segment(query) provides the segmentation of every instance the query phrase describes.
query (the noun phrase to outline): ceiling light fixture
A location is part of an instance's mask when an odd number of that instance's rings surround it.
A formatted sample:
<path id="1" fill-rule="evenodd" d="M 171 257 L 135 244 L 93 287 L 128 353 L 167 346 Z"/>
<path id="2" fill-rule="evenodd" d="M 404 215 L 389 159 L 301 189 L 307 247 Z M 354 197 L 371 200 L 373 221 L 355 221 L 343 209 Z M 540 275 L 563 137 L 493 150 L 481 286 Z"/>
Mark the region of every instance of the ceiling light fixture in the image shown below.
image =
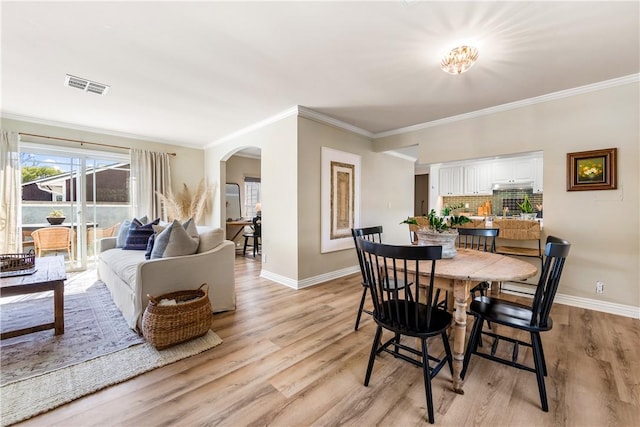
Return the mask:
<path id="1" fill-rule="evenodd" d="M 465 46 L 460 46 L 453 49 L 442 59 L 441 64 L 442 70 L 453 75 L 458 75 L 470 69 L 478 58 L 478 50 L 474 47 L 463 45 Z"/>

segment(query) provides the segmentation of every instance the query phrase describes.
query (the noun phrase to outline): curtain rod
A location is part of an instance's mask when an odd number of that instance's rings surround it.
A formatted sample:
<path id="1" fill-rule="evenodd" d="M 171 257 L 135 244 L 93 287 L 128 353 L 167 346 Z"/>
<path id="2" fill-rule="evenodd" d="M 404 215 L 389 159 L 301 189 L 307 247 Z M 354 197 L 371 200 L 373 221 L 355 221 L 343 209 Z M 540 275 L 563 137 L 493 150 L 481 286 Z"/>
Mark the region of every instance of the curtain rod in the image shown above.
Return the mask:
<path id="1" fill-rule="evenodd" d="M 107 147 L 114 148 L 130 150 L 130 147 L 127 147 L 109 144 L 99 143 L 79 140 L 63 138 L 59 137 L 54 137 L 20 132 L 19 135 L 30 136 L 42 138 L 52 139 L 64 141 L 80 143 L 82 145 L 87 144 Z M 176 156 L 176 152 L 168 152 L 167 154 L 171 156 Z"/>

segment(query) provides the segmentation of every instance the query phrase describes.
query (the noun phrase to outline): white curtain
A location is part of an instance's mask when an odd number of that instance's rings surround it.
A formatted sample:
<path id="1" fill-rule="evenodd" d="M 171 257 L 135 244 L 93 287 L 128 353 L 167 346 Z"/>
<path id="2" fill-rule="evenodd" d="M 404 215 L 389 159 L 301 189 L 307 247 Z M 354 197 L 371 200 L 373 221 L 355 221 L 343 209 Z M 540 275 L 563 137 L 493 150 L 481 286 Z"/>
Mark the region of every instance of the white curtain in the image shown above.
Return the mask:
<path id="1" fill-rule="evenodd" d="M 166 195 L 170 187 L 170 173 L 169 156 L 167 153 L 157 152 L 135 149 L 131 149 L 131 173 L 134 213 L 135 217 L 141 217 L 147 215 L 151 221 L 159 217 L 163 220 L 167 220 L 162 211 L 161 202 L 156 192 Z"/>
<path id="2" fill-rule="evenodd" d="M 22 249 L 22 242 L 20 230 L 21 180 L 21 175 L 19 153 L 19 137 L 18 133 L 1 130 L 0 153 L 0 177 L 1 181 L 0 188 L 0 253 L 19 253 Z"/>

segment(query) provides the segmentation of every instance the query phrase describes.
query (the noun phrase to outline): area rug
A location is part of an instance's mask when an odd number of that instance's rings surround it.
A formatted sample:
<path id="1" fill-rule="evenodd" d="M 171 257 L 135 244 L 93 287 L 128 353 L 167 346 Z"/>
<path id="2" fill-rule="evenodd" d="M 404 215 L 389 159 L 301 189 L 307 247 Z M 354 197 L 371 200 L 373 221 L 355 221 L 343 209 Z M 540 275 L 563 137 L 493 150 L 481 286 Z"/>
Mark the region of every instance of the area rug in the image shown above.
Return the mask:
<path id="1" fill-rule="evenodd" d="M 110 297 L 109 291 L 104 284 L 90 277 L 83 280 L 72 280 L 69 286 L 65 286 L 65 334 L 56 337 L 52 330 L 39 332 L 0 341 L 0 400 L 1 404 L 0 425 L 5 426 L 24 420 L 114 384 L 119 383 L 143 373 L 205 351 L 223 342 L 213 331 L 209 331 L 205 336 L 159 351 L 131 330 Z M 53 317 L 52 294 L 39 294 L 38 298 L 18 296 L 17 301 L 2 301 L 0 308 L 3 331 L 29 326 L 43 315 L 50 322 Z"/>
<path id="2" fill-rule="evenodd" d="M 23 379 L 75 364 L 137 344 L 143 343 L 145 339 L 129 328 L 122 315 L 111 299 L 110 293 L 105 284 L 99 280 L 84 288 L 82 282 L 65 286 L 64 314 L 65 322 L 65 334 L 56 336 L 52 329 L 0 341 L 1 361 L 0 386 Z M 50 292 L 24 300 L 0 305 L 0 327 L 3 332 L 46 323 L 53 322 L 53 298 Z"/>
<path id="3" fill-rule="evenodd" d="M 0 388 L 0 401 L 2 405 L 1 424 L 6 426 L 29 418 L 111 385 L 119 383 L 143 373 L 205 351 L 218 345 L 223 342 L 213 331 L 209 331 L 205 336 L 159 351 L 149 344 L 144 343 L 78 364 L 9 384 Z"/>

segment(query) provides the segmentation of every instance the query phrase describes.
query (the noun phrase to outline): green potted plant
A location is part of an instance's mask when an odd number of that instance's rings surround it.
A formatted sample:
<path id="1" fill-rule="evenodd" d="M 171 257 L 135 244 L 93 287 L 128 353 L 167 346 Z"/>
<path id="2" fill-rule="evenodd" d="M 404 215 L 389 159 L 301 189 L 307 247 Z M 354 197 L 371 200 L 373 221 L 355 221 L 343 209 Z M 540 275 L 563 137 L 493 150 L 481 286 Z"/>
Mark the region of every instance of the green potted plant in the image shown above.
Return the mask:
<path id="1" fill-rule="evenodd" d="M 441 215 L 446 217 L 447 216 L 451 215 L 452 212 L 456 210 L 464 207 L 464 203 L 458 203 L 460 204 L 452 205 L 448 205 L 444 207 L 441 211 Z"/>
<path id="2" fill-rule="evenodd" d="M 61 210 L 56 209 L 52 209 L 49 213 L 46 218 L 48 222 L 52 225 L 58 225 L 63 223 L 66 218 L 66 217 L 63 211 Z"/>
<path id="3" fill-rule="evenodd" d="M 418 239 L 418 245 L 435 245 L 443 247 L 442 254 L 442 258 L 452 258 L 457 254 L 455 243 L 458 233 L 455 227 L 470 221 L 466 216 L 451 216 L 448 220 L 443 217 L 438 216 L 433 208 L 426 217 L 409 217 L 401 223 L 409 224 L 410 228 L 414 230 Z"/>
<path id="4" fill-rule="evenodd" d="M 452 215 L 454 216 L 450 216 L 448 220 L 449 224 L 450 227 L 455 228 L 461 225 L 471 222 L 471 221 L 467 216 L 461 215 Z"/>
<path id="5" fill-rule="evenodd" d="M 524 199 L 522 203 L 517 203 L 517 205 L 521 211 L 521 215 L 520 215 L 522 219 L 531 220 L 535 220 L 537 214 L 534 209 L 529 199 L 528 195 L 525 195 Z"/>

